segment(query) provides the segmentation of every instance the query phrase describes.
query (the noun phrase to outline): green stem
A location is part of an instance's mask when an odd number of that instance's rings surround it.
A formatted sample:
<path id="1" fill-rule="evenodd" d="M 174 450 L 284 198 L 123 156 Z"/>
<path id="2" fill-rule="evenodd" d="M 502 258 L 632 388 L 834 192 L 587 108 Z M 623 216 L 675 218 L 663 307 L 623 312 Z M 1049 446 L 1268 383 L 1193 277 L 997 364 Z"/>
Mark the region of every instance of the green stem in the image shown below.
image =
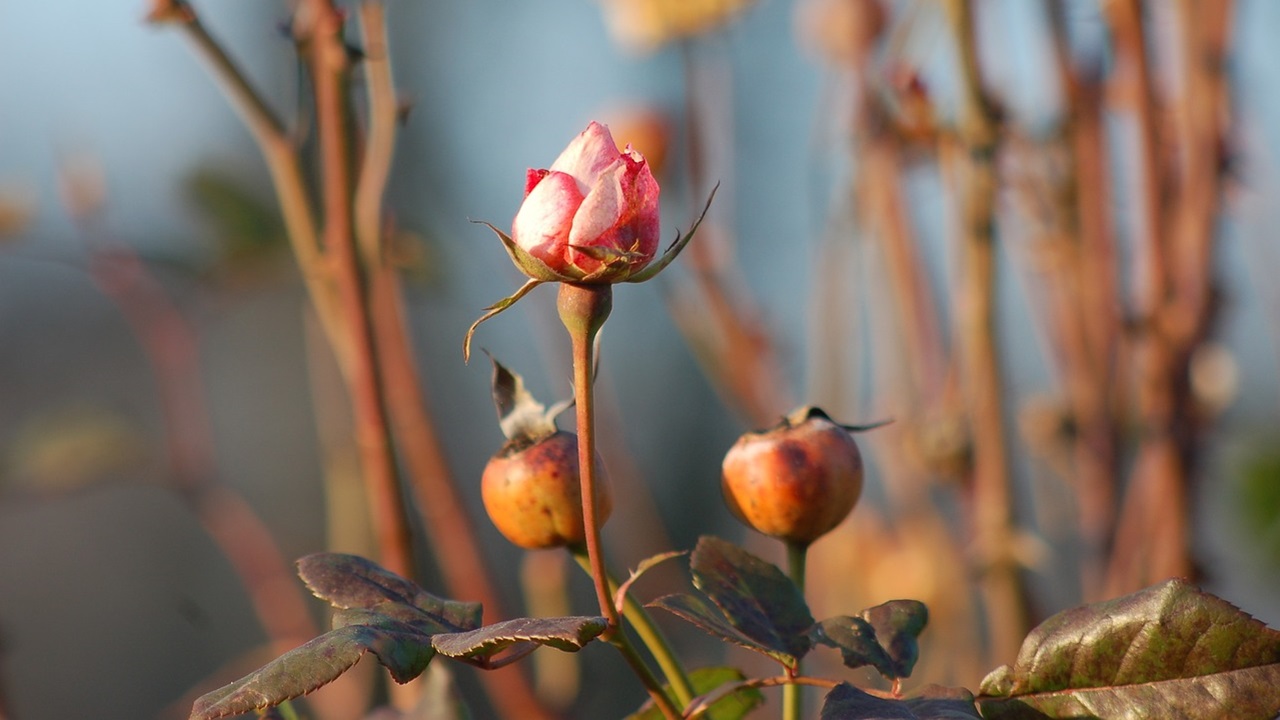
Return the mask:
<path id="1" fill-rule="evenodd" d="M 623 615 L 657 662 L 680 705 L 686 708 L 695 696 L 695 692 L 682 665 L 672 650 L 667 640 L 642 605 L 629 594 L 624 597 Z M 590 564 L 584 547 L 580 544 L 569 548 L 572 556 L 585 571 L 590 573 Z M 606 578 L 611 595 L 617 592 L 619 585 L 615 578 L 607 575 Z"/>
<path id="2" fill-rule="evenodd" d="M 623 614 L 656 660 L 681 707 L 687 706 L 695 696 L 694 690 L 681 664 L 674 654 L 665 637 L 651 619 L 640 603 L 627 595 L 624 601 Z"/>
<path id="3" fill-rule="evenodd" d="M 671 699 L 663 689 L 661 683 L 627 639 L 625 633 L 619 631 L 608 641 L 617 648 L 633 671 L 641 680 L 656 706 L 667 720 L 680 720 L 683 716 L 681 710 L 674 705 Z"/>
<path id="4" fill-rule="evenodd" d="M 808 543 L 788 542 L 786 544 L 789 576 L 803 595 L 805 587 L 805 579 Z M 794 683 L 789 683 L 783 686 L 783 720 L 800 720 L 802 712 L 802 686 Z M 799 659 L 794 669 L 790 674 L 794 677 L 803 673 Z"/>

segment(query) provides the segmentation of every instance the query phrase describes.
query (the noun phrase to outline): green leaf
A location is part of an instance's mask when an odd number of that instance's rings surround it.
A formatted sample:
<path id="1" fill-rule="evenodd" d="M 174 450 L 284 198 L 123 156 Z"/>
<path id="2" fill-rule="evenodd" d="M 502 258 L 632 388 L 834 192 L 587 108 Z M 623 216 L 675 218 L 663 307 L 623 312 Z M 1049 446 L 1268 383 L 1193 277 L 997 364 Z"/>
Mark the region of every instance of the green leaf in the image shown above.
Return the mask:
<path id="1" fill-rule="evenodd" d="M 840 649 L 844 665 L 849 668 L 857 668 L 870 665 L 886 677 L 894 677 L 894 662 L 878 641 L 875 629 L 862 617 L 838 616 L 824 620 L 813 628 L 811 635 L 814 642 Z"/>
<path id="2" fill-rule="evenodd" d="M 708 720 L 740 720 L 765 701 L 763 695 L 757 688 L 744 687 L 731 692 L 716 700 L 702 717 Z M 689 679 L 696 696 L 704 696 L 732 683 L 740 683 L 746 679 L 744 674 L 735 667 L 711 667 L 696 669 L 689 673 Z M 628 716 L 625 720 L 663 720 L 662 712 L 650 700 L 636 712 Z M 664 685 L 664 690 L 670 695 L 671 689 L 669 685 Z"/>
<path id="3" fill-rule="evenodd" d="M 703 536 L 691 556 L 690 565 L 694 583 L 723 613 L 726 619 L 743 634 L 777 653 L 800 658 L 810 649 L 809 632 L 815 622 L 799 588 L 777 567 L 726 541 L 710 536 Z"/>
<path id="4" fill-rule="evenodd" d="M 298 573 L 312 593 L 339 609 L 362 608 L 368 609 L 378 607 L 386 614 L 390 612 L 386 603 L 400 603 L 418 609 L 451 631 L 474 629 L 480 625 L 482 608 L 479 603 L 455 601 L 439 598 L 427 592 L 414 583 L 381 567 L 375 563 L 359 556 L 336 553 L 317 553 L 298 560 Z"/>
<path id="5" fill-rule="evenodd" d="M 1075 717 L 1128 718 L 1135 707 L 1145 708 L 1148 717 L 1225 718 L 1273 718 L 1280 712 L 1280 634 L 1225 601 L 1180 580 L 1172 580 L 1125 597 L 1068 610 L 1046 620 L 1029 634 L 1014 665 L 993 671 L 983 683 L 979 703 L 985 717 Z"/>
<path id="6" fill-rule="evenodd" d="M 796 656 L 788 652 L 762 643 L 744 634 L 731 624 L 721 611 L 698 596 L 687 594 L 672 594 L 657 599 L 649 605 L 675 614 L 710 634 L 723 640 L 766 655 L 789 667 L 795 667 L 798 661 Z"/>
<path id="7" fill-rule="evenodd" d="M 607 629 L 607 619 L 600 617 L 557 617 L 553 618 L 519 618 L 502 622 L 465 632 L 436 634 L 432 639 L 434 649 L 444 655 L 455 658 L 486 659 L 513 645 L 528 642 L 551 647 L 568 652 L 576 652 Z"/>
<path id="8" fill-rule="evenodd" d="M 398 683 L 405 683 L 421 674 L 435 654 L 429 636 L 407 624 L 390 618 L 380 618 L 376 622 L 344 625 L 286 653 L 248 676 L 201 697 L 194 704 L 190 720 L 210 720 L 242 714 L 266 708 L 310 692 L 334 680 L 355 664 L 365 652 L 372 652 Z"/>
<path id="9" fill-rule="evenodd" d="M 973 696 L 968 691 L 931 686 L 925 688 L 921 696 L 905 700 L 881 698 L 864 692 L 848 683 L 840 683 L 828 694 L 821 711 L 820 720 L 969 720 L 981 717 L 975 708 Z"/>
<path id="10" fill-rule="evenodd" d="M 893 600 L 864 610 L 860 614 L 874 629 L 876 638 L 892 662 L 887 673 L 883 668 L 880 672 L 890 679 L 906 678 L 910 676 L 918 657 L 919 652 L 917 639 L 928 623 L 928 610 L 924 604 L 915 600 Z"/>

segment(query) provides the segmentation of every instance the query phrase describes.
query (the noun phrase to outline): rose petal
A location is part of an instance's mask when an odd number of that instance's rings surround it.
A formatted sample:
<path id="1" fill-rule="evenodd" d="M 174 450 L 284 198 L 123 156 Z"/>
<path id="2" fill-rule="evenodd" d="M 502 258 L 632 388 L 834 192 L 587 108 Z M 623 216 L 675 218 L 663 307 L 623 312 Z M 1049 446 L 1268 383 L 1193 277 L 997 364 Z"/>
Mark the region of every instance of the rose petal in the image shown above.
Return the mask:
<path id="1" fill-rule="evenodd" d="M 636 153 L 622 156 L 616 164 L 608 169 L 584 199 L 575 216 L 569 238 L 571 264 L 588 272 L 598 268 L 599 262 L 573 250 L 571 246 L 602 247 L 621 252 L 636 252 L 639 257 L 630 264 L 630 271 L 636 271 L 648 264 L 656 253 L 659 242 L 658 186 L 643 159 Z"/>
<path id="2" fill-rule="evenodd" d="M 629 187 L 634 181 L 627 176 L 627 164 L 620 160 L 601 175 L 598 181 L 589 191 L 574 216 L 572 229 L 568 239 L 570 246 L 589 246 L 600 245 L 600 237 L 631 216 L 628 194 Z"/>
<path id="3" fill-rule="evenodd" d="M 512 239 L 521 248 L 543 262 L 555 272 L 564 272 L 567 263 L 565 247 L 569 240 L 574 217 L 584 198 L 575 179 L 565 173 L 550 171 L 528 194 L 513 220 Z"/>
<path id="4" fill-rule="evenodd" d="M 598 183 L 600 176 L 621 156 L 607 127 L 593 121 L 580 135 L 575 138 L 550 167 L 551 171 L 558 171 L 573 176 L 579 183 L 579 190 L 584 194 Z"/>
<path id="5" fill-rule="evenodd" d="M 529 168 L 526 173 L 526 178 L 525 197 L 548 175 L 550 171 L 546 169 L 537 169 Z"/>
<path id="6" fill-rule="evenodd" d="M 646 263 L 657 255 L 661 239 L 660 214 L 660 188 L 645 159 L 637 151 L 629 151 L 623 155 L 633 162 L 640 163 L 641 167 L 637 173 L 632 191 L 632 201 L 638 210 L 635 221 L 636 236 L 640 243 L 639 252 L 647 258 Z"/>

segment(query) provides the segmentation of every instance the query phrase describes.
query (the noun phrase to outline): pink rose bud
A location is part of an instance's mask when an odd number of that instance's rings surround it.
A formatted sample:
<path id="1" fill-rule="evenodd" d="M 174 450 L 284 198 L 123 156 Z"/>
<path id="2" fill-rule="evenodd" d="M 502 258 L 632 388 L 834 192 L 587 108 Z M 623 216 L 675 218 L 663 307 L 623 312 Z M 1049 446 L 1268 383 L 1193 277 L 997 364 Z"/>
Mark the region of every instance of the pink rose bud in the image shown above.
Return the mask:
<path id="1" fill-rule="evenodd" d="M 620 153 L 607 127 L 593 121 L 585 131 L 572 141 L 548 170 L 529 169 L 526 180 L 526 197 L 514 219 L 511 238 L 516 245 L 561 278 L 602 283 L 622 282 L 648 265 L 656 255 L 660 240 L 659 213 L 659 188 L 644 157 L 629 146 Z"/>

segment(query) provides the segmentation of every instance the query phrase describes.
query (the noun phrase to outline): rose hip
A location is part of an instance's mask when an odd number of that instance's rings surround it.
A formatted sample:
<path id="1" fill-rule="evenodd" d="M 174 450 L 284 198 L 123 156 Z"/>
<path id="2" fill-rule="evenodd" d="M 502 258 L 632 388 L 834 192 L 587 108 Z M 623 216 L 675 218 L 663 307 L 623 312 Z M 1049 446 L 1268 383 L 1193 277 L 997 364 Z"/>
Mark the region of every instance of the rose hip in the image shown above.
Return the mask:
<path id="1" fill-rule="evenodd" d="M 559 431 L 536 442 L 511 441 L 489 461 L 482 475 L 482 499 L 488 515 L 501 533 L 514 544 L 525 549 L 544 549 L 580 543 L 585 539 L 576 434 Z M 611 497 L 606 483 L 600 483 L 597 508 L 603 522 L 611 512 Z M 597 478 L 604 479 L 601 461 L 596 457 Z"/>
<path id="2" fill-rule="evenodd" d="M 772 429 L 744 434 L 726 454 L 722 468 L 722 490 L 729 509 L 739 520 L 759 532 L 796 544 L 807 545 L 836 527 L 852 510 L 860 496 L 863 482 L 863 468 L 860 452 L 849 431 L 829 419 L 820 409 L 805 407 L 794 412 Z"/>

